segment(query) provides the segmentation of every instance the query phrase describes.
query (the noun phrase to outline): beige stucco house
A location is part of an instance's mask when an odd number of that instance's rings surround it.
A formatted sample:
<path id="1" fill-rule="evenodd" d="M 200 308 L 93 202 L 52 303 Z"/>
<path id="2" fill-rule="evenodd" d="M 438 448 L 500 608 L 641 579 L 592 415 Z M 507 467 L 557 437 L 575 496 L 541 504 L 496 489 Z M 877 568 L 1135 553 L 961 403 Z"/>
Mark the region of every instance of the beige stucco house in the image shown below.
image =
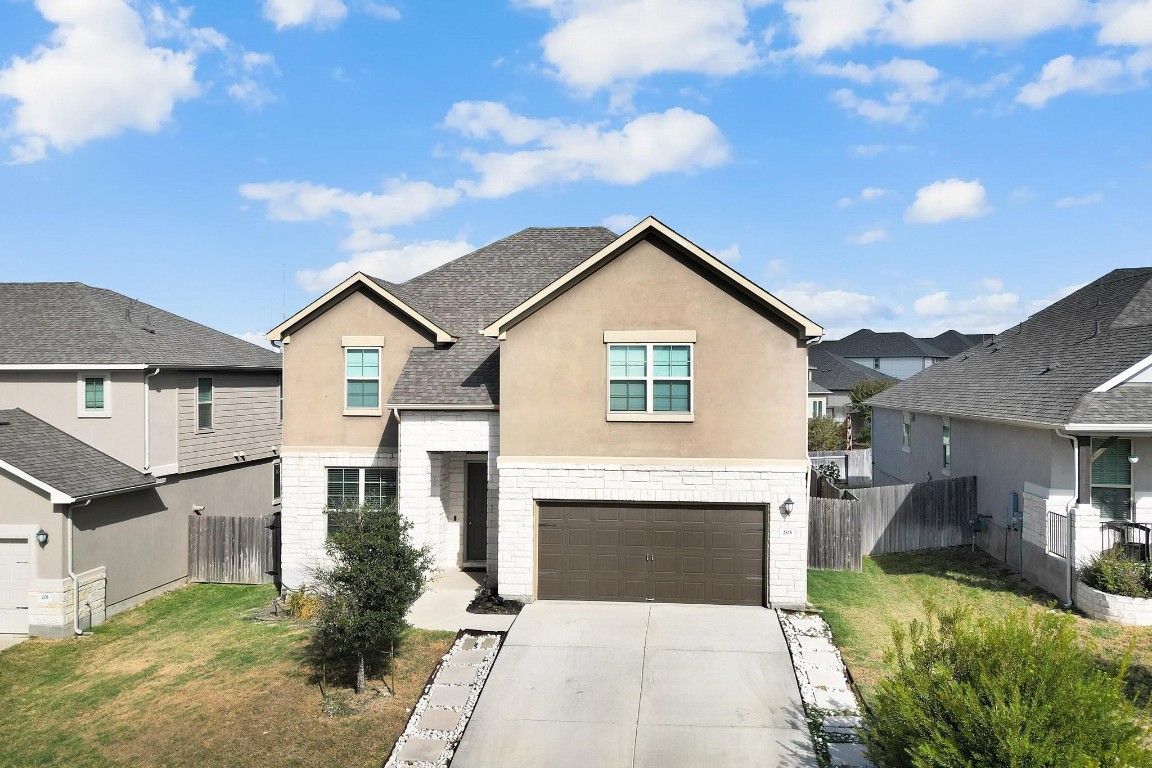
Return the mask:
<path id="1" fill-rule="evenodd" d="M 522 599 L 641 600 L 792 605 L 806 601 L 807 493 L 806 422 L 807 342 L 822 332 L 818 326 L 657 220 L 649 218 L 621 236 L 599 227 L 527 229 L 399 285 L 357 273 L 272 330 L 268 338 L 283 346 L 285 394 L 283 573 L 289 587 L 305 582 L 323 552 L 329 506 L 395 498 L 418 543 L 429 545 L 440 568 L 479 568 L 502 595 Z"/>
<path id="2" fill-rule="evenodd" d="M 280 443 L 280 355 L 114 292 L 77 283 L 0 283 L 0 632 L 65 636 L 187 580 L 188 518 L 191 514 L 262 515 L 275 511 Z"/>

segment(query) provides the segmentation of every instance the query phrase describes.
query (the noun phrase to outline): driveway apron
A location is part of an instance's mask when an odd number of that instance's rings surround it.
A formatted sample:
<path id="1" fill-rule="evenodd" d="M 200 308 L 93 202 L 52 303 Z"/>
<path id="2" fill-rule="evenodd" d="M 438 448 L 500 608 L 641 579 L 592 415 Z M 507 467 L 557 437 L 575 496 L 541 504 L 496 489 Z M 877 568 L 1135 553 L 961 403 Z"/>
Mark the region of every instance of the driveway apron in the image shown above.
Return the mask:
<path id="1" fill-rule="evenodd" d="M 500 653 L 453 760 L 452 768 L 491 768 L 509 766 L 664 768 L 723 765 L 777 768 L 817 766 L 791 661 L 775 612 L 760 607 L 549 601 L 528 604 L 515 622 Z"/>

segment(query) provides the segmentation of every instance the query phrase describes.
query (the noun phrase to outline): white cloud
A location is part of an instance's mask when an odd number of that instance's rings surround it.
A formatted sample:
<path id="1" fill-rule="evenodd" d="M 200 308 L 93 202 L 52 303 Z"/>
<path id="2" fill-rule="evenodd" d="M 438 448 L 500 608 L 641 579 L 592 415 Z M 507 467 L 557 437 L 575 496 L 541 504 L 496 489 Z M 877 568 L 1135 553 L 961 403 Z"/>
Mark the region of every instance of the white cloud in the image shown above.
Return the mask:
<path id="1" fill-rule="evenodd" d="M 342 0 L 263 0 L 263 15 L 276 26 L 277 30 L 298 26 L 312 26 L 318 28 L 328 28 L 338 25 L 347 16 L 348 8 Z"/>
<path id="2" fill-rule="evenodd" d="M 112 137 L 127 130 L 155 133 L 170 121 L 176 103 L 200 96 L 201 88 L 194 75 L 199 48 L 219 39 L 206 33 L 215 31 L 183 29 L 192 37 L 198 37 L 198 43 L 181 51 L 150 45 L 143 18 L 123 0 L 38 0 L 37 7 L 46 20 L 55 26 L 46 44 L 39 45 L 29 57 L 16 56 L 0 73 L 0 94 L 18 102 L 6 133 L 14 138 L 11 151 L 14 162 L 32 162 L 42 159 L 50 148 L 68 152 L 94 139 Z M 185 17 L 165 20 L 169 28 L 183 25 Z"/>
<path id="3" fill-rule="evenodd" d="M 846 208 L 853 206 L 858 202 L 869 202 L 877 200 L 887 195 L 891 191 L 884 188 L 876 187 L 865 187 L 856 198 L 850 197 L 842 197 L 836 202 L 837 207 Z"/>
<path id="4" fill-rule="evenodd" d="M 504 104 L 489 102 L 461 102 L 454 105 L 445 118 L 445 125 L 473 139 L 499 139 L 508 145 L 527 148 L 509 152 L 467 150 L 460 155 L 479 175 L 479 179 L 457 182 L 457 186 L 476 198 L 501 197 L 541 185 L 590 179 L 611 184 L 632 185 L 663 173 L 690 172 L 723 164 L 729 160 L 729 148 L 719 128 L 706 116 L 680 108 L 640 115 L 617 130 L 606 129 L 602 124 L 578 124 L 528 118 L 511 113 Z"/>
<path id="5" fill-rule="evenodd" d="M 636 82 L 648 76 L 663 72 L 687 72 L 718 76 L 731 75 L 748 70 L 759 62 L 755 46 L 746 36 L 748 31 L 746 8 L 763 4 L 761 0 L 548 0 L 519 0 L 519 6 L 546 10 L 557 23 L 541 40 L 544 57 L 561 81 L 581 93 L 591 93 L 606 88 L 619 90 L 616 101 L 627 101 Z"/>
<path id="6" fill-rule="evenodd" d="M 831 50 L 849 48 L 867 40 L 872 30 L 884 19 L 887 12 L 887 2 L 883 0 L 786 0 L 783 7 L 790 17 L 792 34 L 797 38 L 796 53 L 807 56 L 820 56 Z"/>
<path id="7" fill-rule="evenodd" d="M 874 66 L 851 62 L 841 65 L 823 63 L 815 65 L 815 71 L 824 75 L 851 80 L 862 85 L 878 85 L 884 90 L 882 100 L 859 97 L 853 89 L 844 88 L 832 93 L 833 100 L 842 108 L 878 122 L 903 123 L 912 115 L 912 105 L 927 103 L 939 103 L 943 97 L 943 91 L 940 85 L 940 71 L 922 60 L 894 58 L 887 62 Z"/>
<path id="8" fill-rule="evenodd" d="M 978 283 L 982 289 L 991 293 L 1001 293 L 1004 289 L 1004 281 L 999 278 L 984 278 Z"/>
<path id="9" fill-rule="evenodd" d="M 281 350 L 271 345 L 264 333 L 256 332 L 245 332 L 233 334 L 237 338 L 266 349 L 270 349 L 279 354 Z"/>
<path id="10" fill-rule="evenodd" d="M 976 218 L 989 214 L 992 209 L 988 203 L 985 189 L 978 180 L 964 181 L 957 178 L 952 178 L 947 180 L 935 182 L 918 190 L 915 201 L 905 214 L 905 220 L 914 223 L 938 223 L 951 220 Z"/>
<path id="11" fill-rule="evenodd" d="M 603 226 L 617 233 L 623 233 L 630 229 L 641 220 L 641 217 L 631 214 L 617 214 L 606 217 L 602 222 Z"/>
<path id="12" fill-rule="evenodd" d="M 778 258 L 769 260 L 765 268 L 765 274 L 771 277 L 775 277 L 787 273 L 790 269 L 790 265 L 787 260 Z"/>
<path id="13" fill-rule="evenodd" d="M 227 91 L 230 97 L 240 103 L 253 109 L 258 109 L 275 100 L 275 95 L 257 79 L 257 75 L 263 71 L 279 72 L 272 54 L 252 52 L 244 52 L 240 58 L 240 78 L 228 87 Z"/>
<path id="14" fill-rule="evenodd" d="M 391 179 L 385 183 L 383 193 L 355 193 L 336 188 L 295 181 L 279 181 L 243 184 L 239 191 L 245 198 L 266 203 L 269 219 L 283 221 L 313 221 L 323 219 L 333 214 L 344 214 L 353 229 L 383 229 L 412 222 L 435 211 L 452 206 L 460 200 L 461 192 L 456 189 L 438 187 L 428 182 Z"/>
<path id="15" fill-rule="evenodd" d="M 463 240 L 446 241 L 440 240 L 401 244 L 391 238 L 387 247 L 355 254 L 350 257 L 319 270 L 301 270 L 296 273 L 297 282 L 306 290 L 317 292 L 327 290 L 358 271 L 394 282 L 401 282 L 475 250 L 474 246 Z"/>
<path id="16" fill-rule="evenodd" d="M 730 265 L 734 264 L 740 261 L 741 257 L 740 249 L 738 244 L 734 243 L 727 248 L 718 251 L 713 254 L 716 258 Z"/>
<path id="17" fill-rule="evenodd" d="M 1070 92 L 1081 91 L 1092 93 L 1102 93 L 1142 88 L 1147 84 L 1144 78 L 1145 74 L 1152 69 L 1152 49 L 1144 49 L 1123 58 L 1104 56 L 1078 58 L 1068 54 L 1053 59 L 1046 63 L 1037 79 L 1023 86 L 1015 98 L 1017 102 L 1035 108 L 1043 107 L 1049 100 Z"/>
<path id="18" fill-rule="evenodd" d="M 369 0 L 366 0 L 360 4 L 360 8 L 366 13 L 378 19 L 386 21 L 398 21 L 402 18 L 401 13 L 396 7 Z"/>
<path id="19" fill-rule="evenodd" d="M 997 333 L 1023 320 L 1030 314 L 1050 302 L 1024 302 L 1016 293 L 999 291 L 980 295 L 965 299 L 954 299 L 948 291 L 941 291 L 920 297 L 914 302 L 913 309 L 914 313 L 926 319 L 928 324 L 920 327 L 919 334 L 934 335 L 949 329 L 955 329 L 965 333 Z"/>
<path id="20" fill-rule="evenodd" d="M 889 305 L 877 297 L 857 292 L 824 288 L 811 283 L 798 283 L 778 291 L 773 291 L 774 295 L 825 327 L 828 337 L 834 337 L 842 328 L 861 325 L 875 320 L 892 318 L 899 314 L 899 309 Z"/>
<path id="21" fill-rule="evenodd" d="M 1096 204 L 1102 202 L 1104 196 L 1100 193 L 1094 193 L 1078 197 L 1071 196 L 1058 199 L 1054 202 L 1054 206 L 1058 208 L 1064 209 Z"/>
<path id="22" fill-rule="evenodd" d="M 856 235 L 847 238 L 847 243 L 855 245 L 866 245 L 884 241 L 888 239 L 889 235 L 885 229 L 879 227 L 866 230 Z"/>
<path id="23" fill-rule="evenodd" d="M 1137 46 L 1152 45 L 1152 0 L 1119 0 L 1108 2 L 1101 2 L 1096 5 L 1096 17 L 1100 25 L 1097 40 L 1102 45 L 1132 45 Z"/>

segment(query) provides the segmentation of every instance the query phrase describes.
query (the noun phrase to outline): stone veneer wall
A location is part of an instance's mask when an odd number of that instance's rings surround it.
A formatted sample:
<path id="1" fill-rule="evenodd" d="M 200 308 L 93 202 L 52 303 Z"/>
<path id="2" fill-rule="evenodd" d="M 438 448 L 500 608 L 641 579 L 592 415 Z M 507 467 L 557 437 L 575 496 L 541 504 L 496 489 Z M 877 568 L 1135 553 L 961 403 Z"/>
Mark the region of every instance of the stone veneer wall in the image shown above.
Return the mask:
<path id="1" fill-rule="evenodd" d="M 499 464 L 499 590 L 504 597 L 532 600 L 534 591 L 537 524 L 535 510 L 536 500 L 695 503 L 765 504 L 770 508 L 766 583 L 769 603 L 774 607 L 802 606 L 807 602 L 806 583 L 808 527 L 808 461 L 768 462 L 762 465 L 693 465 L 688 463 L 671 465 L 548 462 L 500 459 Z M 785 519 L 779 507 L 790 496 L 794 503 L 793 512 Z"/>
<path id="2" fill-rule="evenodd" d="M 31 582 L 29 600 L 29 634 L 35 636 L 61 638 L 73 635 L 73 587 L 71 578 L 56 580 L 35 579 Z M 102 566 L 79 574 L 80 629 L 88 629 L 104 622 L 106 615 L 105 597 L 106 593 L 106 569 Z"/>
<path id="3" fill-rule="evenodd" d="M 1078 581 L 1075 586 L 1075 606 L 1092 618 L 1110 621 L 1127 625 L 1142 626 L 1152 626 L 1152 599 L 1118 596 L 1102 592 Z"/>

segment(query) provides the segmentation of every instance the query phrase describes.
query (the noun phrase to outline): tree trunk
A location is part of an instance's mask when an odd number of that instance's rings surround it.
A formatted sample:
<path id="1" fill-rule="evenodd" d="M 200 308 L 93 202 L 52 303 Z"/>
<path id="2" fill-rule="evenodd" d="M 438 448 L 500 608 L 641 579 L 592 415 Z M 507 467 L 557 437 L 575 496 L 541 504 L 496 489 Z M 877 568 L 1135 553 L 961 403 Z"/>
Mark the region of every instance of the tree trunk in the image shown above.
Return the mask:
<path id="1" fill-rule="evenodd" d="M 364 654 L 359 654 L 358 657 L 357 670 L 355 684 L 355 690 L 356 694 L 362 694 L 366 687 Z"/>

